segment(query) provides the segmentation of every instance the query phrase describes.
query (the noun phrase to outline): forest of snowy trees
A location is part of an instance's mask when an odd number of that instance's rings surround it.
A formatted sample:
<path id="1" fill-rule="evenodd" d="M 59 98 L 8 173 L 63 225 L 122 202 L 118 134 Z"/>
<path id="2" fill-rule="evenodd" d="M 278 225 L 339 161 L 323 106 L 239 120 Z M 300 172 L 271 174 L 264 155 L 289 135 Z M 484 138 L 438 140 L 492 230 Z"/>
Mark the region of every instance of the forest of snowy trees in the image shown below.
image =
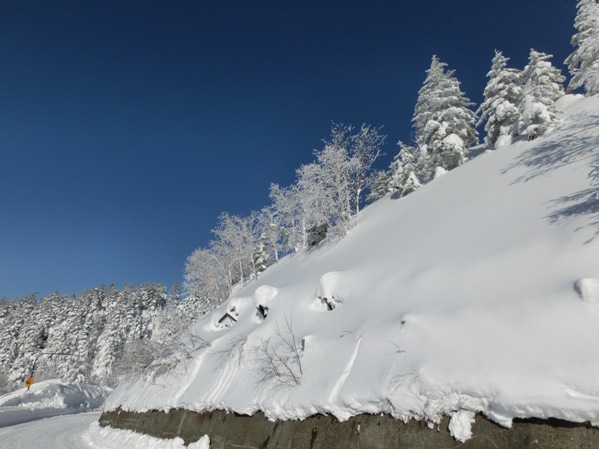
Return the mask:
<path id="1" fill-rule="evenodd" d="M 463 164 L 468 158 L 468 150 L 480 142 L 477 128 L 484 127 L 484 147 L 492 151 L 514 140 L 539 138 L 549 131 L 559 118 L 554 102 L 564 94 L 565 78 L 551 62 L 551 55 L 530 49 L 528 64 L 522 70 L 508 67 L 509 59 L 497 50 L 491 62 L 482 104 L 476 109 L 463 92 L 453 69 L 434 55 L 416 102 L 412 120 L 413 142 L 399 142 L 399 151 L 387 170 L 375 170 L 375 163 L 381 155 L 386 136 L 375 126 L 333 124 L 330 135 L 314 153 L 314 161 L 297 168 L 295 182 L 289 186 L 270 185 L 270 204 L 246 216 L 221 214 L 208 247 L 196 249 L 186 260 L 182 300 L 177 288 L 169 294 L 164 286 L 149 284 L 138 287 L 127 285 L 122 289 L 99 287 L 72 297 L 55 294 L 39 299 L 32 296 L 13 301 L 0 300 L 0 389 L 12 389 L 34 370 L 38 378 L 60 377 L 67 381 L 81 381 L 113 386 L 120 376 L 140 368 L 166 347 L 172 348 L 174 339 L 197 317 L 224 302 L 236 286 L 255 278 L 285 255 L 314 247 L 326 239 L 343 237 L 351 230 L 353 218 L 367 202 L 373 202 L 388 194 L 400 197 L 410 194 L 439 175 Z M 581 0 L 577 3 L 576 32 L 571 42 L 575 50 L 565 61 L 571 76 L 567 91 L 581 90 L 588 95 L 599 93 L 599 5 L 596 0 Z"/>
<path id="2" fill-rule="evenodd" d="M 139 350 L 139 341 L 149 342 L 156 347 L 168 341 L 188 326 L 191 321 L 206 311 L 195 309 L 196 303 L 180 300 L 177 286 L 169 294 L 163 286 L 156 284 L 145 284 L 139 287 L 127 284 L 119 291 L 114 286 L 95 288 L 73 296 L 67 296 L 56 293 L 37 299 L 34 294 L 15 301 L 0 300 L 0 393 L 18 387 L 27 376 L 33 374 L 35 379 L 60 378 L 68 382 L 82 382 L 112 386 L 116 384 L 120 375 L 125 375 L 137 370 L 144 361 L 130 353 Z"/>

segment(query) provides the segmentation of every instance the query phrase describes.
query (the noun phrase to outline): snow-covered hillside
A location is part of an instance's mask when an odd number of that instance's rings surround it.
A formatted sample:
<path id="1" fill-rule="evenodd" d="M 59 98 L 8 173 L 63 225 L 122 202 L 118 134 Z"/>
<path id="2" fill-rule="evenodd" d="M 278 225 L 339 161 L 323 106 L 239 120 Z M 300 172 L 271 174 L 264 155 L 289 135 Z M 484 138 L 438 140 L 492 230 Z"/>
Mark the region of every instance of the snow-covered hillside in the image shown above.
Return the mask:
<path id="1" fill-rule="evenodd" d="M 553 417 L 599 424 L 599 325 L 599 191 L 588 176 L 599 160 L 599 99 L 568 96 L 558 102 L 565 114 L 555 130 L 532 142 L 522 141 L 485 153 L 402 199 L 384 198 L 362 211 L 346 239 L 286 258 L 240 290 L 221 308 L 199 320 L 192 332 L 195 339 L 209 344 L 197 344 L 192 357 L 168 375 L 126 379 L 104 403 L 107 411 L 120 407 L 131 410 L 183 408 L 195 410 L 225 409 L 248 415 L 260 409 L 271 419 L 295 419 L 318 413 L 333 414 L 341 420 L 358 413 L 388 413 L 400 419 L 424 419 L 436 423 L 443 414 L 454 416 L 450 427 L 459 440 L 468 437 L 468 422 L 476 411 L 508 427 L 514 417 Z M 266 319 L 262 319 L 258 306 L 268 307 Z"/>

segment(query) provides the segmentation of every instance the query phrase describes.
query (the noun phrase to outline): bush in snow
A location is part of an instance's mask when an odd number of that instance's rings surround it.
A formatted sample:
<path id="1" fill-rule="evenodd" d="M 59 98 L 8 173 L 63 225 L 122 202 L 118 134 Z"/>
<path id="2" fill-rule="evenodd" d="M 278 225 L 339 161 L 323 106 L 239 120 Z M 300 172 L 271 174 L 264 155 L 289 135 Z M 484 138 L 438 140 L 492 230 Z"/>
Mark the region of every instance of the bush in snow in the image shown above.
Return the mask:
<path id="1" fill-rule="evenodd" d="M 297 339 L 293 331 L 292 319 L 286 320 L 286 324 L 287 330 L 284 334 L 276 324 L 275 329 L 275 336 L 269 339 L 262 341 L 256 353 L 254 370 L 257 375 L 259 383 L 268 383 L 273 382 L 275 387 L 292 387 L 300 384 L 302 373 L 301 353 L 303 352 L 302 344 Z"/>
<path id="2" fill-rule="evenodd" d="M 113 370 L 116 377 L 121 378 L 126 375 L 134 374 L 161 375 L 171 372 L 178 366 L 191 359 L 196 351 L 206 348 L 211 344 L 197 335 L 191 327 L 164 341 L 145 339 L 133 341 L 126 345 L 122 356 L 116 360 Z"/>

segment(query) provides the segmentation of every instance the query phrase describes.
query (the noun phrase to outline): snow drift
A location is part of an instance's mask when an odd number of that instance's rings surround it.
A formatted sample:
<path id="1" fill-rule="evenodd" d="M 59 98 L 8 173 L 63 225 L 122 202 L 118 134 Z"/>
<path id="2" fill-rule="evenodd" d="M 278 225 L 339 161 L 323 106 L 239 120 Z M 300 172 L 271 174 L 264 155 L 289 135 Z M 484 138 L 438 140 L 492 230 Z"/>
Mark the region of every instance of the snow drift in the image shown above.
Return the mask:
<path id="1" fill-rule="evenodd" d="M 107 388 L 83 384 L 67 384 L 57 380 L 47 380 L 32 385 L 29 391 L 23 388 L 13 392 L 0 396 L 0 427 L 8 426 L 43 418 L 60 415 L 86 412 L 92 410 L 99 409 L 111 390 Z"/>
<path id="2" fill-rule="evenodd" d="M 487 152 L 402 199 L 384 198 L 361 212 L 347 238 L 286 258 L 238 291 L 224 306 L 197 321 L 191 333 L 206 342 L 167 376 L 142 375 L 123 381 L 105 403 L 105 410 L 122 409 L 137 411 L 180 407 L 197 411 L 223 409 L 249 415 L 260 409 L 271 419 L 301 419 L 316 413 L 331 414 L 342 420 L 359 413 L 387 413 L 401 420 L 422 419 L 436 424 L 444 414 L 452 416 L 452 432 L 459 440 L 467 439 L 472 412 L 479 412 L 507 427 L 515 417 L 559 418 L 599 424 L 599 360 L 595 342 L 599 341 L 599 239 L 599 192 L 588 175 L 599 162 L 599 99 L 567 96 L 558 103 L 564 113 L 558 126 L 545 136 L 531 142 L 522 141 Z M 233 306 L 235 315 L 226 326 L 215 326 Z M 259 318 L 259 305 L 268 306 L 266 318 Z"/>

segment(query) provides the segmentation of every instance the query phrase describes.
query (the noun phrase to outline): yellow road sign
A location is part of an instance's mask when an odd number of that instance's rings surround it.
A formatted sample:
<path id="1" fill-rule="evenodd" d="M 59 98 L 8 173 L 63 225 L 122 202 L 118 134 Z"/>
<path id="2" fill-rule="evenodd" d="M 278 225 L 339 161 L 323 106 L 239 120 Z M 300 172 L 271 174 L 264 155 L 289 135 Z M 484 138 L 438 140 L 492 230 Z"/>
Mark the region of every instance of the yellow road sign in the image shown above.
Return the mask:
<path id="1" fill-rule="evenodd" d="M 34 382 L 34 380 L 32 376 L 29 376 L 24 382 L 27 387 L 28 390 Z"/>

